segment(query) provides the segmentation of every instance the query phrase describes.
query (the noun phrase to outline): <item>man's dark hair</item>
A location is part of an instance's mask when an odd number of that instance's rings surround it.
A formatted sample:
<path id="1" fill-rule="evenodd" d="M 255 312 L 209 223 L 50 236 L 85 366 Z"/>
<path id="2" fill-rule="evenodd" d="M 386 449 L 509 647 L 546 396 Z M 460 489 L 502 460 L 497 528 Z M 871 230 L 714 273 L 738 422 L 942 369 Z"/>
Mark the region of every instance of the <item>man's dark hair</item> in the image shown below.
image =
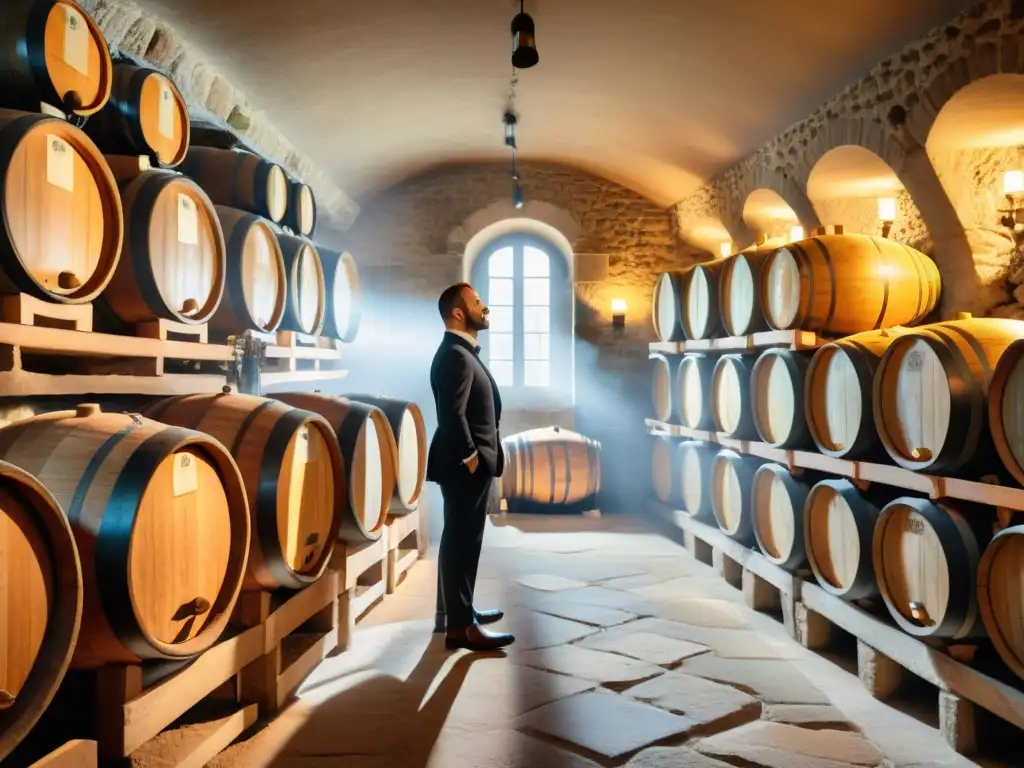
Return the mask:
<path id="1" fill-rule="evenodd" d="M 462 294 L 463 289 L 472 287 L 468 282 L 459 282 L 445 289 L 441 294 L 438 301 L 438 309 L 442 319 L 446 321 L 451 317 L 452 311 L 456 308 L 467 309 Z"/>

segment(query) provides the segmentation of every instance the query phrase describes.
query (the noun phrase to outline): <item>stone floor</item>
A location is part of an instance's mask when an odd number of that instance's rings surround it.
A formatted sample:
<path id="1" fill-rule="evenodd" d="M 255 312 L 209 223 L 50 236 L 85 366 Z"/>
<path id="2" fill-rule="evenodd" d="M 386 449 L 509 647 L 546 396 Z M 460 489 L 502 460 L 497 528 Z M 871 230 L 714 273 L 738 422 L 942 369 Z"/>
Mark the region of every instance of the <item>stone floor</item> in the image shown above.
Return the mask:
<path id="1" fill-rule="evenodd" d="M 358 626 L 353 648 L 324 662 L 302 687 L 297 701 L 248 741 L 234 745 L 211 765 L 217 768 L 321 768 L 334 765 L 356 768 L 593 768 L 598 765 L 637 768 L 845 768 L 852 766 L 956 768 L 978 765 L 949 750 L 934 728 L 870 698 L 854 675 L 793 643 L 774 619 L 748 611 L 739 594 L 673 542 L 628 519 L 511 518 L 504 526 L 489 526 L 478 588 L 478 607 L 503 607 L 508 615 L 502 626 L 519 637 L 507 654 L 448 653 L 431 631 L 436 572 L 432 561 L 418 562 L 396 594 L 381 602 Z"/>

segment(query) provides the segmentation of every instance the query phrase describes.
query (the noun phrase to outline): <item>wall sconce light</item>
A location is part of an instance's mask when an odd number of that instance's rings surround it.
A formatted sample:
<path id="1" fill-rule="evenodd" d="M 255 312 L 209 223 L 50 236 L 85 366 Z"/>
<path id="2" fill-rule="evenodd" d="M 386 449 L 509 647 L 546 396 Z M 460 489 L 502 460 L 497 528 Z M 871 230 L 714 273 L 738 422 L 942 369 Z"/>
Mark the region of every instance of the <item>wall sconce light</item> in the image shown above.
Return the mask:
<path id="1" fill-rule="evenodd" d="M 877 199 L 877 205 L 878 217 L 882 224 L 882 238 L 888 238 L 897 214 L 897 202 L 895 198 L 887 197 Z"/>
<path id="2" fill-rule="evenodd" d="M 1024 223 L 1024 171 L 1012 170 L 1004 173 L 1003 191 L 1008 203 L 1008 209 L 998 211 L 1003 214 L 1001 224 L 1011 230 L 1015 230 L 1017 224 Z"/>
<path id="3" fill-rule="evenodd" d="M 625 323 L 627 307 L 627 301 L 617 298 L 612 300 L 611 304 L 612 316 L 612 326 L 614 331 L 621 333 L 625 327 Z"/>
<path id="4" fill-rule="evenodd" d="M 803 226 L 792 226 L 789 232 L 789 238 L 790 242 L 796 242 L 804 239 L 805 232 Z"/>
<path id="5" fill-rule="evenodd" d="M 719 248 L 720 252 L 720 256 L 723 258 L 730 256 L 732 253 L 732 244 L 729 240 L 721 243 L 720 244 Z"/>
<path id="6" fill-rule="evenodd" d="M 515 16 L 511 24 L 511 31 L 513 39 L 512 65 L 518 69 L 530 68 L 539 64 L 539 54 L 536 47 L 535 32 L 535 25 L 531 16 L 525 12 L 523 0 L 521 0 L 521 12 Z"/>

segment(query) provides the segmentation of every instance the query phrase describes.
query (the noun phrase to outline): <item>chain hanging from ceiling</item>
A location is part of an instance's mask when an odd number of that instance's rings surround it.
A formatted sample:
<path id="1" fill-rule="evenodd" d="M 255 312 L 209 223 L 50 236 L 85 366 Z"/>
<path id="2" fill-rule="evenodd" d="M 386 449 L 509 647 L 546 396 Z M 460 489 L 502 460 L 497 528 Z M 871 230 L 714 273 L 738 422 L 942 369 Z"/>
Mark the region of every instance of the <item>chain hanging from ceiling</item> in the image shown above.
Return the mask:
<path id="1" fill-rule="evenodd" d="M 539 55 L 536 48 L 534 20 L 525 12 L 524 0 L 520 0 L 520 12 L 512 19 L 511 30 L 513 39 L 512 70 L 510 81 L 508 104 L 503 120 L 505 131 L 505 144 L 511 148 L 512 158 L 513 203 L 516 209 L 523 208 L 523 195 L 517 168 L 517 132 L 518 120 L 516 106 L 516 92 L 518 84 L 518 69 L 532 68 L 539 62 Z"/>

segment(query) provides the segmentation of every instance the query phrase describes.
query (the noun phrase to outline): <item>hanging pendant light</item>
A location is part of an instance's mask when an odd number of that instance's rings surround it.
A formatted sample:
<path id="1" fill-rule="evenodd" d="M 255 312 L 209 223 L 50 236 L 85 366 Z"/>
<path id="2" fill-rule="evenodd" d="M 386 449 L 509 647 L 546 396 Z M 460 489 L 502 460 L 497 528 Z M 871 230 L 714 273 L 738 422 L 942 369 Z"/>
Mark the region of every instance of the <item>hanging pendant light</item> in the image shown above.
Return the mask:
<path id="1" fill-rule="evenodd" d="M 517 117 L 511 112 L 506 112 L 503 119 L 505 132 L 505 145 L 515 149 L 517 146 L 516 139 Z"/>
<path id="2" fill-rule="evenodd" d="M 518 210 L 523 208 L 524 202 L 523 193 L 518 181 L 517 179 L 513 193 L 513 201 L 514 207 Z"/>
<path id="3" fill-rule="evenodd" d="M 526 69 L 536 66 L 539 62 L 539 54 L 536 47 L 535 32 L 535 26 L 532 17 L 524 11 L 524 2 L 521 0 L 521 11 L 512 19 L 511 30 L 513 41 L 512 65 L 519 69 Z"/>

